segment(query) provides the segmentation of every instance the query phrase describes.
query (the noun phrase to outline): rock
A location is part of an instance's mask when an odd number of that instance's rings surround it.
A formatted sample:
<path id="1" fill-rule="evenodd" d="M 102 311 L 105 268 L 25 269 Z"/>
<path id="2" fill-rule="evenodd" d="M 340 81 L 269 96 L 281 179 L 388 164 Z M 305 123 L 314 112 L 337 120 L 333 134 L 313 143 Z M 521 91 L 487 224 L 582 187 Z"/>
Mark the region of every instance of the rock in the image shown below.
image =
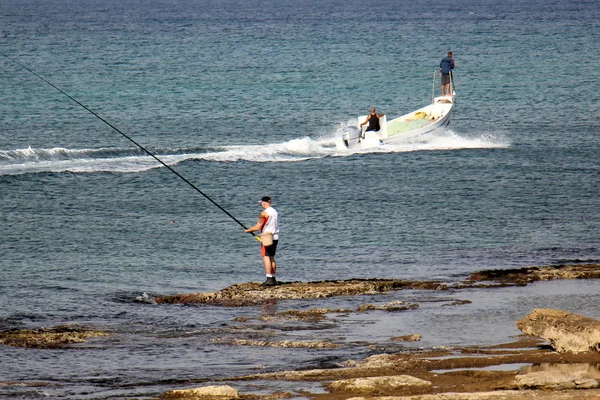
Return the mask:
<path id="1" fill-rule="evenodd" d="M 161 296 L 147 300 L 154 301 L 158 304 L 170 304 L 174 303 L 193 304 L 201 303 L 225 306 L 244 306 L 263 305 L 268 302 L 290 299 L 311 299 L 326 298 L 336 296 L 348 296 L 364 294 L 381 294 L 396 290 L 410 289 L 415 290 L 448 290 L 450 285 L 437 281 L 409 281 L 397 279 L 350 279 L 339 280 L 304 282 L 279 282 L 277 286 L 263 287 L 259 282 L 250 282 L 233 285 L 219 291 Z M 452 288 L 457 289 L 472 287 L 496 287 L 520 285 L 525 285 L 530 282 L 541 280 L 564 279 L 593 279 L 600 278 L 600 264 L 577 264 L 542 267 L 527 267 L 519 269 L 495 270 L 486 270 L 473 273 L 466 281 L 459 285 L 453 285 Z M 478 283 L 483 281 L 501 282 L 493 285 L 486 285 Z M 453 305 L 466 304 L 466 302 L 458 302 Z M 388 311 L 395 311 L 392 306 Z"/>
<path id="2" fill-rule="evenodd" d="M 338 372 L 334 369 L 312 369 L 314 370 L 292 371 L 286 371 L 271 373 L 266 373 L 244 376 L 240 379 L 247 380 L 253 379 L 264 380 L 272 380 L 295 381 L 310 381 L 323 379 L 332 375 L 335 376 Z"/>
<path id="3" fill-rule="evenodd" d="M 517 386 L 521 389 L 563 390 L 568 389 L 593 389 L 599 386 L 597 381 L 586 371 L 567 372 L 555 371 L 541 371 L 539 372 L 534 372 L 523 375 L 517 375 L 515 379 Z"/>
<path id="4" fill-rule="evenodd" d="M 309 322 L 320 322 L 328 319 L 327 318 L 326 314 L 331 313 L 349 313 L 354 311 L 347 309 L 338 309 L 316 308 L 305 310 L 290 310 L 273 314 L 264 315 L 259 318 L 263 321 L 282 320 L 287 320 Z"/>
<path id="5" fill-rule="evenodd" d="M 325 298 L 337 296 L 346 296 L 364 294 L 381 294 L 396 290 L 408 289 L 429 290 L 445 290 L 449 287 L 443 283 L 432 281 L 407 281 L 396 279 L 351 279 L 347 280 L 285 283 L 281 281 L 278 285 L 264 288 L 260 283 L 252 282 L 233 285 L 219 291 L 165 296 L 155 298 L 156 303 L 160 304 L 181 303 L 187 304 L 202 303 L 227 306 L 251 306 L 271 301 L 291 299 L 306 299 Z"/>
<path id="6" fill-rule="evenodd" d="M 363 378 L 356 378 L 340 380 L 332 382 L 327 385 L 328 390 L 335 391 L 344 391 L 363 394 L 377 394 L 386 392 L 401 388 L 412 387 L 418 387 L 431 386 L 431 382 L 420 379 L 407 375 L 398 375 L 394 376 L 373 377 Z"/>
<path id="7" fill-rule="evenodd" d="M 566 279 L 595 279 L 600 278 L 600 264 L 578 264 L 576 265 L 566 265 L 539 267 L 527 267 L 515 269 L 487 270 L 478 271 L 470 275 L 468 281 L 492 281 L 521 284 L 526 284 L 531 282 L 543 280 Z"/>
<path id="8" fill-rule="evenodd" d="M 469 300 L 457 300 L 447 304 L 443 304 L 442 307 L 459 305 L 470 304 L 473 302 Z"/>
<path id="9" fill-rule="evenodd" d="M 398 358 L 391 354 L 377 354 L 379 355 L 374 355 L 367 358 L 358 365 L 364 368 L 379 368 L 394 367 L 398 362 Z"/>
<path id="10" fill-rule="evenodd" d="M 401 301 L 392 301 L 392 302 L 381 305 L 365 304 L 358 307 L 357 312 L 363 312 L 371 310 L 394 311 L 403 311 L 418 308 L 419 306 L 418 304 L 405 302 Z"/>
<path id="11" fill-rule="evenodd" d="M 411 334 L 413 335 L 409 335 L 394 337 L 391 339 L 394 341 L 407 341 L 411 342 L 416 341 L 420 341 L 422 337 L 421 336 L 420 334 Z"/>
<path id="12" fill-rule="evenodd" d="M 600 321 L 583 316 L 559 310 L 549 309 L 534 309 L 532 313 L 517 322 L 517 327 L 523 332 L 529 335 L 539 337 L 549 341 L 554 350 L 558 352 L 568 352 L 577 353 L 589 351 L 600 351 Z"/>
<path id="13" fill-rule="evenodd" d="M 161 399 L 192 400 L 198 399 L 199 400 L 231 400 L 240 399 L 238 391 L 230 386 L 207 386 L 204 387 L 180 390 L 175 390 L 167 392 L 160 396 Z"/>
<path id="14" fill-rule="evenodd" d="M 284 348 L 311 348 L 315 349 L 332 348 L 337 348 L 342 345 L 329 342 L 313 341 L 308 342 L 292 341 L 279 341 L 275 342 L 269 341 L 252 340 L 244 339 L 212 339 L 211 342 L 217 344 L 244 346 L 269 347 Z"/>
<path id="15" fill-rule="evenodd" d="M 17 347 L 53 349 L 54 348 L 61 348 L 69 344 L 76 343 L 82 343 L 91 338 L 105 336 L 109 336 L 109 333 L 102 331 L 88 329 L 77 325 L 58 326 L 51 328 L 45 328 L 33 330 L 12 330 L 0 332 L 0 344 Z"/>

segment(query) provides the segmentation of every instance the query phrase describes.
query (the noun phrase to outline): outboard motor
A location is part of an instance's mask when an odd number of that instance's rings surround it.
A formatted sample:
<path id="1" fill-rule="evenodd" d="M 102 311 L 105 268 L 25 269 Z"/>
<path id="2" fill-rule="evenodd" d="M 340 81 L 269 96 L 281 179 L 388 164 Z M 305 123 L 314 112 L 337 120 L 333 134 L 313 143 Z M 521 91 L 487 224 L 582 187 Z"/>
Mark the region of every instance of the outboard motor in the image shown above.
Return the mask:
<path id="1" fill-rule="evenodd" d="M 349 148 L 351 142 L 352 144 L 354 141 L 359 139 L 361 135 L 361 130 L 359 127 L 350 125 L 348 126 L 347 126 L 342 136 L 342 139 L 345 146 Z"/>

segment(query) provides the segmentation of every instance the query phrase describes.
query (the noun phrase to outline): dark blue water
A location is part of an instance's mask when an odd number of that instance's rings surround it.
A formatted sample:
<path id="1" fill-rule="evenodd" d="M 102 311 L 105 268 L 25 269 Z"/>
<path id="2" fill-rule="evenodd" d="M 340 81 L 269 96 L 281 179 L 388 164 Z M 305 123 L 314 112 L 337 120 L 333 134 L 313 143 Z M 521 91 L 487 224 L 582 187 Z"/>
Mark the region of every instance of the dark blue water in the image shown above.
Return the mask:
<path id="1" fill-rule="evenodd" d="M 392 347 L 390 337 L 421 332 L 419 347 L 498 343 L 518 335 L 514 322 L 535 307 L 554 307 L 598 318 L 598 291 L 594 282 L 544 283 L 499 291 L 442 293 L 398 292 L 385 297 L 280 303 L 276 309 L 357 306 L 364 303 L 403 300 L 420 303 L 419 309 L 394 315 L 377 312 L 340 317 L 333 329 L 288 331 L 261 328 L 258 335 L 285 340 L 330 339 L 345 345 L 337 350 L 242 348 L 213 344 L 212 339 L 230 335 L 236 316 L 256 318 L 272 309 L 157 306 L 134 301 L 139 296 L 217 290 L 234 283 L 264 280 L 257 243 L 224 213 L 122 136 L 14 61 L 35 71 L 160 157 L 243 223 L 252 226 L 258 214 L 257 199 L 269 194 L 281 215 L 281 240 L 278 257 L 278 279 L 303 281 L 359 277 L 460 280 L 475 270 L 600 260 L 599 113 L 600 13 L 593 1 L 378 2 L 188 1 L 4 1 L 0 12 L 0 328 L 38 328 L 73 322 L 115 333 L 66 350 L 40 350 L 0 347 L 0 382 L 47 382 L 50 387 L 2 387 L 0 395 L 74 398 L 151 395 L 210 379 L 274 370 L 325 366 Z M 334 140 L 347 122 L 374 106 L 392 118 L 426 105 L 440 89 L 432 74 L 447 51 L 455 52 L 457 104 L 449 129 L 381 148 L 355 153 L 337 150 Z M 470 306 L 442 307 L 440 300 L 472 299 Z M 261 391 L 238 384 L 246 392 Z"/>

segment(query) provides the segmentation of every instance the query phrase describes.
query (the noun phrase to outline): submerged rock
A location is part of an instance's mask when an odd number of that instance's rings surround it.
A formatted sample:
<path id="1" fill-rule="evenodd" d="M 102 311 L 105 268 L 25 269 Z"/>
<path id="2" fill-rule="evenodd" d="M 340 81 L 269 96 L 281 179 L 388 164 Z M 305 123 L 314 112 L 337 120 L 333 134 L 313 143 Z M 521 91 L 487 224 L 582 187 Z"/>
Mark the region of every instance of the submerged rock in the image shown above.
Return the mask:
<path id="1" fill-rule="evenodd" d="M 329 342 L 321 341 L 312 341 L 308 342 L 296 341 L 266 341 L 242 339 L 214 339 L 210 342 L 217 344 L 244 346 L 272 347 L 285 348 L 337 348 L 342 345 Z"/>
<path id="2" fill-rule="evenodd" d="M 260 320 L 264 321 L 283 320 L 310 322 L 320 322 L 328 319 L 326 314 L 331 313 L 335 313 L 339 314 L 342 313 L 346 314 L 354 311 L 353 310 L 347 309 L 314 308 L 306 310 L 290 310 L 271 314 L 267 314 L 260 317 Z"/>
<path id="3" fill-rule="evenodd" d="M 408 335 L 402 336 L 392 337 L 392 340 L 395 341 L 407 341 L 411 342 L 416 341 L 420 341 L 422 337 L 421 336 L 420 334 L 411 334 L 413 335 Z"/>
<path id="4" fill-rule="evenodd" d="M 600 351 L 600 321 L 583 316 L 559 310 L 536 308 L 527 316 L 518 321 L 516 325 L 521 331 L 529 335 L 539 337 L 549 341 L 551 346 L 558 352 L 568 352 L 577 353 L 589 351 Z"/>
<path id="5" fill-rule="evenodd" d="M 109 336 L 109 333 L 97 330 L 92 330 L 79 326 L 58 326 L 51 328 L 45 328 L 34 330 L 12 330 L 0 332 L 0 344 L 17 347 L 50 349 L 55 348 L 61 348 L 68 344 L 77 343 L 82 343 L 91 338 Z"/>
<path id="6" fill-rule="evenodd" d="M 436 290 L 445 290 L 449 287 L 442 283 L 434 281 L 408 281 L 396 279 L 353 279 L 330 281 L 280 283 L 276 286 L 264 287 L 259 283 L 253 282 L 233 285 L 219 291 L 187 294 L 180 294 L 158 297 L 154 300 L 159 304 L 179 303 L 190 304 L 197 304 L 201 303 L 228 306 L 247 306 L 264 304 L 270 301 L 293 299 L 327 298 L 337 296 L 345 296 L 365 294 L 381 294 L 396 290 L 409 289 Z"/>
<path id="7" fill-rule="evenodd" d="M 457 300 L 447 304 L 443 304 L 442 307 L 452 306 L 461 305 L 470 304 L 473 302 L 469 300 Z"/>
<path id="8" fill-rule="evenodd" d="M 394 301 L 389 303 L 381 305 L 367 304 L 362 305 L 358 307 L 357 312 L 363 312 L 373 310 L 378 310 L 394 312 L 395 311 L 403 311 L 418 308 L 419 306 L 418 304 L 400 301 Z"/>

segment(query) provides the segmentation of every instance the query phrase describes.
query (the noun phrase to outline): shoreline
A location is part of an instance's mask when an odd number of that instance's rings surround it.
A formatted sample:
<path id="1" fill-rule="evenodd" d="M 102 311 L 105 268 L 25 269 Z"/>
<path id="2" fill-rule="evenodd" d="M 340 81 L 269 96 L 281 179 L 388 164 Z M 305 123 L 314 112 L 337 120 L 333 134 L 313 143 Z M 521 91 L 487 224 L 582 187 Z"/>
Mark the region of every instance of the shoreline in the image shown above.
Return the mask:
<path id="1" fill-rule="evenodd" d="M 579 264 L 563 264 L 555 266 L 531 266 L 515 269 L 483 270 L 474 272 L 464 279 L 452 283 L 435 280 L 417 281 L 393 279 L 365 278 L 301 282 L 280 282 L 275 286 L 264 287 L 259 282 L 251 282 L 235 284 L 215 292 L 207 292 L 174 294 L 154 297 L 142 300 L 156 304 L 204 304 L 228 307 L 238 307 L 262 305 L 266 301 L 309 299 L 321 299 L 340 296 L 351 296 L 365 294 L 383 294 L 400 290 L 423 290 L 442 291 L 472 289 L 488 289 L 524 286 L 534 282 L 567 279 L 600 279 L 600 264 L 592 263 L 583 263 Z"/>
<path id="2" fill-rule="evenodd" d="M 466 345 L 413 347 L 426 332 L 404 332 L 399 336 L 388 336 L 389 343 L 404 342 L 406 347 L 393 345 L 376 349 L 367 356 L 355 354 L 356 360 L 343 358 L 353 356 L 343 349 L 352 341 L 338 340 L 337 333 L 323 335 L 317 332 L 343 326 L 337 318 L 365 315 L 372 311 L 387 313 L 408 312 L 419 310 L 419 304 L 390 298 L 383 302 L 375 301 L 379 296 L 406 289 L 419 292 L 458 293 L 464 289 L 493 293 L 506 287 L 513 291 L 532 282 L 565 279 L 595 279 L 600 277 L 600 264 L 574 264 L 549 267 L 526 267 L 519 269 L 479 271 L 459 282 L 409 281 L 390 279 L 360 279 L 312 282 L 296 282 L 265 288 L 253 282 L 234 285 L 217 292 L 168 296 L 171 301 L 149 303 L 148 307 L 173 307 L 169 304 L 191 299 L 190 310 L 205 305 L 230 308 L 233 314 L 240 309 L 240 314 L 231 320 L 232 324 L 204 333 L 206 343 L 237 349 L 241 346 L 274 348 L 274 356 L 277 348 L 306 349 L 314 359 L 328 355 L 326 349 L 337 349 L 342 356 L 335 363 L 313 364 L 312 369 L 294 368 L 293 362 L 276 372 L 228 376 L 225 370 L 209 378 L 192 378 L 166 384 L 160 380 L 139 383 L 124 387 L 116 386 L 111 390 L 99 392 L 97 398 L 112 398 L 108 392 L 120 391 L 122 397 L 141 399 L 218 399 L 267 400 L 284 399 L 337 400 L 360 399 L 397 400 L 538 399 L 547 400 L 600 398 L 600 352 L 587 351 L 576 354 L 556 352 L 545 339 L 525 335 L 513 336 L 497 345 L 490 336 L 479 346 L 479 337 L 471 335 L 469 340 L 461 340 Z M 73 351 L 86 341 L 95 341 L 91 346 L 110 347 L 122 332 L 110 331 L 75 324 L 36 329 L 0 331 L 0 345 L 33 349 Z M 53 380 L 1 381 L 0 386 L 12 391 L 30 390 L 43 392 L 55 385 Z M 343 303 L 344 308 L 324 308 L 324 300 L 337 296 L 355 300 Z M 466 305 L 472 302 L 444 295 L 441 307 Z M 197 391 L 209 387 L 222 388 L 228 395 L 197 396 Z M 542 383 L 524 384 L 519 380 L 542 374 L 546 377 Z M 243 311 L 258 304 L 269 305 L 259 310 Z M 173 338 L 194 336 L 184 331 Z M 285 301 L 303 299 L 302 305 Z M 360 343 L 365 349 L 372 346 L 366 341 Z M 302 335 L 286 334 L 297 331 L 308 332 Z M 350 322 L 346 328 L 352 330 L 356 327 Z M 365 304 L 359 296 L 367 294 Z M 271 304 L 280 304 L 280 310 Z"/>
<path id="3" fill-rule="evenodd" d="M 195 400 L 267 400 L 290 399 L 325 400 L 562 400 L 567 399 L 588 400 L 600 398 L 600 388 L 573 388 L 584 373 L 600 381 L 600 353 L 594 352 L 574 353 L 559 353 L 552 350 L 543 339 L 523 335 L 513 342 L 484 346 L 470 346 L 376 355 L 360 360 L 347 360 L 341 368 L 295 370 L 208 379 L 189 380 L 187 384 L 179 384 L 180 388 L 153 395 L 127 395 L 126 398 L 146 399 Z M 555 388 L 552 382 L 536 387 L 520 387 L 516 380 L 517 376 L 525 376 L 534 373 L 544 373 L 550 376 L 562 376 Z M 403 377 L 400 384 L 386 386 L 379 381 L 376 388 L 372 389 L 369 385 L 349 387 L 334 386 L 335 382 L 352 382 L 394 378 Z M 41 381 L 0 382 L 0 387 L 40 388 L 51 387 L 53 383 Z M 279 389 L 267 393 L 276 383 L 283 383 L 294 390 L 286 391 Z M 198 395 L 198 390 L 204 390 L 213 395 Z M 416 384 L 409 378 L 431 384 Z"/>
<path id="4" fill-rule="evenodd" d="M 600 389 L 596 389 L 600 374 L 596 365 L 600 364 L 600 354 L 596 352 L 573 353 L 557 353 L 542 339 L 522 334 L 517 341 L 489 346 L 469 346 L 375 355 L 360 361 L 347 360 L 342 368 L 279 372 L 220 379 L 216 382 L 232 384 L 251 381 L 308 382 L 321 384 L 326 393 L 304 392 L 301 398 L 316 400 L 360 400 L 364 399 L 403 400 L 531 399 L 554 400 L 573 398 L 582 400 L 600 398 Z M 292 283 L 265 289 L 254 283 L 234 285 L 217 292 L 166 296 L 156 299 L 157 303 L 206 304 L 237 307 L 256 304 L 262 301 L 273 301 L 291 299 L 311 299 L 364 294 L 383 294 L 402 289 L 431 290 L 438 291 L 472 289 L 490 289 L 506 287 L 525 286 L 533 282 L 566 279 L 600 279 L 600 264 L 582 263 L 541 267 L 526 267 L 515 269 L 478 271 L 461 281 L 454 284 L 435 281 L 411 281 L 375 279 Z M 288 318 L 292 317 L 302 321 L 317 320 L 329 312 L 359 312 L 370 309 L 370 305 L 364 305 L 355 310 L 337 310 L 315 309 L 304 311 L 288 311 L 279 314 Z M 561 376 L 562 383 L 556 386 L 547 382 L 531 387 L 517 381 L 518 377 L 537 373 Z M 241 399 L 263 399 L 298 398 L 290 393 L 275 392 L 264 396 L 239 394 Z M 583 376 L 588 377 L 592 388 L 576 389 Z M 410 304 L 384 304 L 379 310 L 399 306 L 408 309 Z M 402 382 L 385 386 L 394 376 Z M 232 345 L 249 345 L 232 341 Z M 162 398 L 175 398 L 166 393 Z M 410 337 L 398 338 L 411 341 Z"/>
<path id="5" fill-rule="evenodd" d="M 291 393 L 278 391 L 267 394 L 238 393 L 238 397 L 198 397 L 194 395 L 194 389 L 173 391 L 162 394 L 161 399 L 230 399 L 238 398 L 244 400 L 299 398 L 314 400 L 446 400 L 529 399 L 551 400 L 568 399 L 600 399 L 600 388 L 576 388 L 582 372 L 600 380 L 600 353 L 588 352 L 576 354 L 554 352 L 543 340 L 523 335 L 518 341 L 488 346 L 474 346 L 409 353 L 383 354 L 372 356 L 360 361 L 348 360 L 342 368 L 274 372 L 223 378 L 191 386 L 196 388 L 209 387 L 225 387 L 234 388 L 242 383 L 254 382 L 256 386 L 268 386 L 268 382 L 287 382 L 301 387 L 303 383 L 320 384 L 328 392 L 324 393 L 313 393 L 301 390 L 303 398 Z M 539 372 L 564 377 L 556 388 L 550 383 L 542 384 L 538 387 L 529 388 L 516 382 L 516 377 Z M 403 377 L 405 384 L 385 384 L 393 377 Z M 430 384 L 411 384 L 409 378 L 414 378 Z M 377 386 L 370 386 L 368 380 L 373 380 Z M 345 386 L 335 382 L 344 382 Z"/>

